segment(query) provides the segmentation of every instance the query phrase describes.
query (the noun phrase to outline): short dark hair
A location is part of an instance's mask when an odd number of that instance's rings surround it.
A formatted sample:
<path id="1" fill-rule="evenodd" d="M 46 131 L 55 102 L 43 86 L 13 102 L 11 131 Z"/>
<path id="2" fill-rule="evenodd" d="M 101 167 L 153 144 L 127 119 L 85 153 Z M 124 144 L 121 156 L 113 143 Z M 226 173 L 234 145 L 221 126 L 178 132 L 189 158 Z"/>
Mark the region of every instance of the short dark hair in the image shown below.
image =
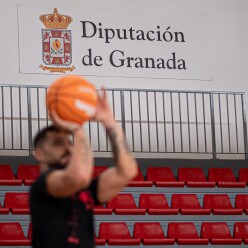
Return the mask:
<path id="1" fill-rule="evenodd" d="M 42 129 L 42 130 L 37 133 L 34 139 L 34 148 L 36 148 L 41 147 L 46 139 L 48 133 L 53 132 L 61 132 L 61 130 L 55 126 L 53 125 L 46 127 Z"/>

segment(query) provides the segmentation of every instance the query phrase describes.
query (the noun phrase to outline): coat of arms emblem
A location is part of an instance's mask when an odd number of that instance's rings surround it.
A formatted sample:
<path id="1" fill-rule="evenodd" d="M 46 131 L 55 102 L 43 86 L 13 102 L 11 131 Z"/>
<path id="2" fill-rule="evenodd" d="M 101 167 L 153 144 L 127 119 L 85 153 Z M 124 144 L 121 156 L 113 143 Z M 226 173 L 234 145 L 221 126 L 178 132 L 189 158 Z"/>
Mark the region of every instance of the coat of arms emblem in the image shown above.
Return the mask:
<path id="1" fill-rule="evenodd" d="M 50 14 L 41 15 L 39 19 L 44 25 L 46 29 L 41 29 L 42 45 L 42 60 L 44 64 L 43 66 L 42 63 L 39 67 L 43 69 L 44 71 L 47 70 L 51 72 L 59 72 L 64 73 L 67 71 L 72 71 L 76 68 L 73 66 L 71 66 L 72 62 L 72 41 L 71 30 L 67 29 L 70 24 L 73 20 L 70 16 L 59 14 L 57 8 L 54 8 L 54 13 Z"/>

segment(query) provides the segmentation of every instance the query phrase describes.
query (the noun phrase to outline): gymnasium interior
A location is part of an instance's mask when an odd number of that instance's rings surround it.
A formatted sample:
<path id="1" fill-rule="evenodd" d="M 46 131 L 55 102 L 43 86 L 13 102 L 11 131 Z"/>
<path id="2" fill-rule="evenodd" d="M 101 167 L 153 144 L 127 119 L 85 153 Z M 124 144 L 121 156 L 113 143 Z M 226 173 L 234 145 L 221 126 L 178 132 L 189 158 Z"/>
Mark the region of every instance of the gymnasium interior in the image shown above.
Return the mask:
<path id="1" fill-rule="evenodd" d="M 40 174 L 39 166 L 33 155 L 33 138 L 38 131 L 51 123 L 46 106 L 47 89 L 52 82 L 61 76 L 73 74 L 85 77 L 99 89 L 104 86 L 116 120 L 123 129 L 128 146 L 139 165 L 139 175 L 113 199 L 108 203 L 94 207 L 95 247 L 174 247 L 245 247 L 248 243 L 248 139 L 247 135 L 248 53 L 248 0 L 139 0 L 133 1 L 45 0 L 41 1 L 19 0 L 1 1 L 0 18 L 2 25 L 0 44 L 1 57 L 0 64 L 0 247 L 31 247 L 32 228 L 29 205 L 29 191 L 32 184 Z M 89 120 L 84 126 L 91 143 L 95 159 L 94 178 L 114 164 L 111 144 L 103 127 L 98 123 Z M 53 57 L 46 49 L 46 36 L 50 31 L 54 38 L 63 39 L 67 53 Z M 68 23 L 63 26 L 55 26 L 51 24 L 59 16 Z M 56 29 L 63 33 L 55 34 Z"/>

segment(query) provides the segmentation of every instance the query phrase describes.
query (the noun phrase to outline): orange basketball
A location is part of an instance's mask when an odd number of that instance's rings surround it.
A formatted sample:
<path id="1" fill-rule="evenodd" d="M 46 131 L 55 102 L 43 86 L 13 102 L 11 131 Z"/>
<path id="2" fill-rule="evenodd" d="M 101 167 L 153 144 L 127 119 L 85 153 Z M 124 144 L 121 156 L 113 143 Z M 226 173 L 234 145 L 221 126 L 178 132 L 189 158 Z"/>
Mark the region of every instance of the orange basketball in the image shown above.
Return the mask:
<path id="1" fill-rule="evenodd" d="M 85 79 L 81 77 L 77 76 L 66 76 L 60 78 L 53 83 L 48 89 L 47 96 L 47 104 L 49 112 L 55 111 L 62 119 L 79 123 L 87 122 L 94 114 L 96 110 L 97 102 L 97 93 L 95 87 Z"/>

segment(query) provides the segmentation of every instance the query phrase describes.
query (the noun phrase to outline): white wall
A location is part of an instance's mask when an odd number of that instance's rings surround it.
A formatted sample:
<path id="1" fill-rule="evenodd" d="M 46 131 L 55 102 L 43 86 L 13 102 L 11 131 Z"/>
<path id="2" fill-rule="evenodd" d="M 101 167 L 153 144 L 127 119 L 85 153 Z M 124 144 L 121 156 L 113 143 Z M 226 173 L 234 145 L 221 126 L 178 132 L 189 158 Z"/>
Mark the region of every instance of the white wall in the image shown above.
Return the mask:
<path id="1" fill-rule="evenodd" d="M 138 0 L 134 1 L 130 0 L 120 1 L 111 0 L 103 1 L 98 0 L 94 1 L 86 0 L 81 5 L 89 7 L 107 7 L 112 9 L 119 8 L 138 8 L 148 10 L 181 11 L 199 11 L 209 13 L 210 17 L 211 47 L 212 53 L 213 81 L 205 81 L 191 80 L 155 79 L 109 78 L 93 77 L 89 78 L 99 86 L 103 84 L 109 87 L 124 87 L 174 89 L 213 90 L 248 91 L 248 86 L 247 82 L 248 78 L 247 62 L 248 54 L 248 34 L 247 30 L 248 22 L 248 0 L 154 0 L 156 1 Z M 23 0 L 14 0 L 8 1 L 4 0 L 0 0 L 1 5 L 0 12 L 1 29 L 0 50 L 1 58 L 0 63 L 1 83 L 49 84 L 56 76 L 52 75 L 42 75 L 36 74 L 28 75 L 19 73 L 18 38 L 17 11 L 16 4 L 22 2 L 27 2 Z M 80 4 L 82 1 L 71 0 L 70 4 Z M 44 0 L 40 1 L 32 1 L 32 3 L 39 2 L 51 2 L 51 0 Z M 68 4 L 67 0 L 53 1 L 59 3 L 64 2 Z M 29 34 L 32 35 L 31 29 Z"/>
<path id="2" fill-rule="evenodd" d="M 93 1 L 89 0 L 84 1 L 80 0 L 70 0 L 71 5 L 81 5 L 87 7 L 106 7 L 111 9 L 134 8 L 144 10 L 160 10 L 176 12 L 177 11 L 204 12 L 209 13 L 210 19 L 210 45 L 212 56 L 212 69 L 213 81 L 186 80 L 164 79 L 112 78 L 110 77 L 87 77 L 98 86 L 105 85 L 106 87 L 123 88 L 173 89 L 204 90 L 237 91 L 244 91 L 248 94 L 248 72 L 247 68 L 248 50 L 248 34 L 247 30 L 248 24 L 248 0 L 156 0 L 152 1 L 142 0 L 124 0 L 126 1 L 108 0 L 103 1 L 97 0 Z M 59 76 L 52 75 L 36 74 L 19 74 L 18 28 L 17 11 L 16 5 L 19 3 L 28 2 L 24 0 L 14 0 L 8 1 L 4 0 L 0 0 L 0 17 L 1 25 L 0 52 L 0 83 L 47 85 Z M 52 2 L 52 0 L 35 0 L 31 3 Z M 69 3 L 64 0 L 57 1 L 53 0 L 56 3 Z M 32 35 L 32 30 L 30 30 L 30 35 Z"/>

